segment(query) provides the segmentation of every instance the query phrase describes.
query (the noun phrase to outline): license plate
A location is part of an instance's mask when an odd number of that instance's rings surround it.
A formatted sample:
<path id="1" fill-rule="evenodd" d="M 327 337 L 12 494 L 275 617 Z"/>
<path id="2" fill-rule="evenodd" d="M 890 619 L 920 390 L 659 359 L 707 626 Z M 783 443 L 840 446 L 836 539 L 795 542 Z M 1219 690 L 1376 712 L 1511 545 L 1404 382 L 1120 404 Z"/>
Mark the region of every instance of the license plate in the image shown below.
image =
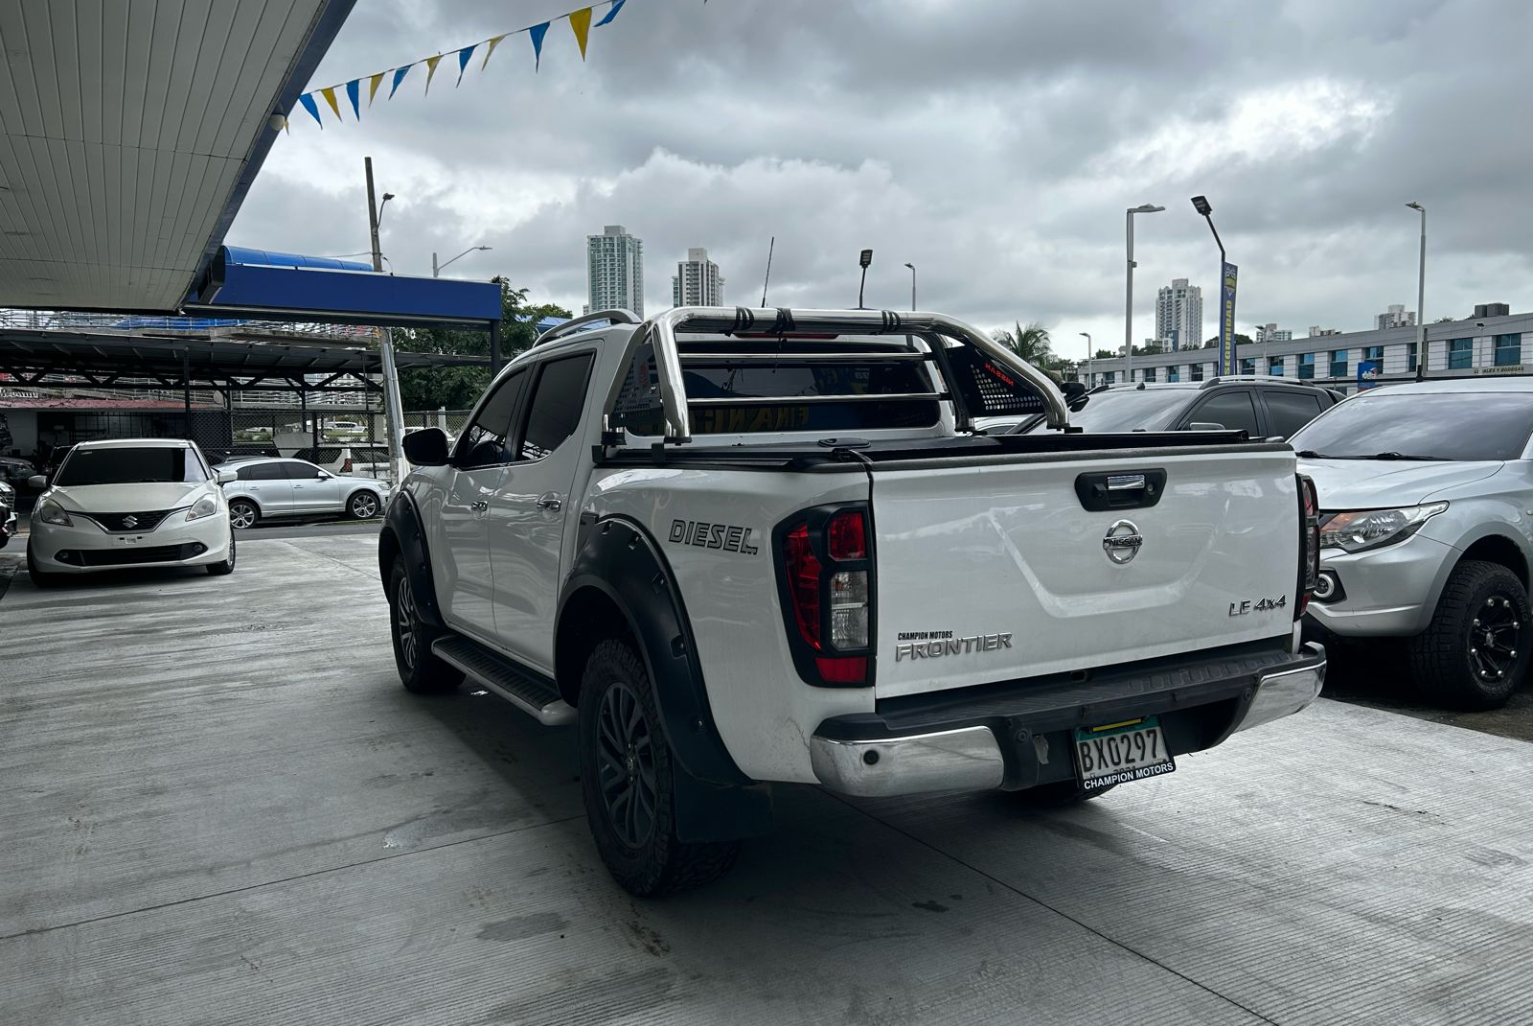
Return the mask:
<path id="1" fill-rule="evenodd" d="M 1175 762 L 1167 750 L 1161 727 L 1154 716 L 1075 731 L 1076 760 L 1084 789 L 1090 791 L 1113 785 L 1175 771 Z"/>
<path id="2" fill-rule="evenodd" d="M 144 536 L 114 536 L 112 542 L 114 546 L 130 546 L 139 544 L 143 540 Z"/>

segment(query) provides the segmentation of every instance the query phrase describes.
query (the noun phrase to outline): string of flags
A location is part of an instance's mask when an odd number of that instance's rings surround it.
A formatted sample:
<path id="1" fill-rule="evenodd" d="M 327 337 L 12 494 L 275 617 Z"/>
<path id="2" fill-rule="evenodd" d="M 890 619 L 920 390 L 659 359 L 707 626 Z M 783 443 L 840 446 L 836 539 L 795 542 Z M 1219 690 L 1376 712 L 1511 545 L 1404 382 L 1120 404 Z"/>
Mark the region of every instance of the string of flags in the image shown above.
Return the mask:
<path id="1" fill-rule="evenodd" d="M 508 38 L 525 33 L 531 42 L 536 70 L 540 68 L 541 56 L 546 35 L 555 21 L 568 21 L 584 61 L 591 29 L 610 25 L 629 0 L 605 0 L 605 2 L 579 8 L 537 24 L 499 34 L 453 51 L 433 55 L 413 62 L 304 93 L 298 97 L 299 103 L 323 129 L 324 125 L 319 104 L 321 98 L 338 120 L 343 121 L 342 96 L 353 113 L 354 119 L 360 121 L 363 107 L 362 96 L 365 82 L 366 106 L 370 108 L 384 83 L 389 82 L 385 100 L 391 99 L 413 69 L 425 65 L 425 91 L 427 95 L 440 63 L 452 55 L 458 68 L 455 88 L 461 84 L 465 72 L 475 54 L 481 54 L 480 71 L 484 70 L 497 48 Z M 595 9 L 606 7 L 603 17 L 593 22 Z M 285 116 L 279 115 L 283 129 L 290 131 L 290 124 Z"/>

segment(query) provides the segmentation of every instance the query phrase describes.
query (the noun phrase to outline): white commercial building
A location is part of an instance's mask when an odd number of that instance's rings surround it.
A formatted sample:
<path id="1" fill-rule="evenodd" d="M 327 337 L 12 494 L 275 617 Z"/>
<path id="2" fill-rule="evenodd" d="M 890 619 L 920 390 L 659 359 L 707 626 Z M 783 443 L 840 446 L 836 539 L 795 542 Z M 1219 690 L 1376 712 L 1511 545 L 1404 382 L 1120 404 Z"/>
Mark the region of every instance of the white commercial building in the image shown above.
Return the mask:
<path id="1" fill-rule="evenodd" d="M 588 236 L 588 312 L 613 308 L 628 309 L 643 318 L 644 312 L 643 241 L 632 235 L 621 225 L 607 225 L 601 235 Z"/>
<path id="2" fill-rule="evenodd" d="M 1156 337 L 1171 351 L 1195 349 L 1203 345 L 1201 287 L 1188 285 L 1188 278 L 1173 279 L 1172 285 L 1158 289 L 1156 309 Z"/>
<path id="3" fill-rule="evenodd" d="M 1257 324 L 1253 337 L 1255 342 L 1281 342 L 1290 341 L 1293 336 L 1292 331 L 1278 329 L 1276 323 Z"/>
<path id="4" fill-rule="evenodd" d="M 1279 377 L 1311 381 L 1344 391 L 1356 390 L 1360 374 L 1399 379 L 1415 374 L 1417 368 L 1415 325 L 1238 346 L 1234 374 Z M 1521 373 L 1533 368 L 1533 313 L 1476 316 L 1426 325 L 1427 372 L 1471 375 Z M 1216 375 L 1217 348 L 1133 357 L 1132 382 L 1180 382 L 1205 380 Z M 1125 382 L 1122 358 L 1091 360 L 1086 369 L 1091 384 Z M 1494 305 L 1477 309 L 1504 311 L 1505 307 Z"/>
<path id="5" fill-rule="evenodd" d="M 673 278 L 673 306 L 700 306 L 711 307 L 724 305 L 724 280 L 720 275 L 718 264 L 708 259 L 706 248 L 694 247 L 688 249 L 688 259 L 677 263 L 677 273 Z"/>
<path id="6" fill-rule="evenodd" d="M 1375 329 L 1382 329 L 1414 326 L 1416 322 L 1416 313 L 1412 311 L 1407 311 L 1402 304 L 1391 304 L 1386 312 L 1375 316 Z"/>

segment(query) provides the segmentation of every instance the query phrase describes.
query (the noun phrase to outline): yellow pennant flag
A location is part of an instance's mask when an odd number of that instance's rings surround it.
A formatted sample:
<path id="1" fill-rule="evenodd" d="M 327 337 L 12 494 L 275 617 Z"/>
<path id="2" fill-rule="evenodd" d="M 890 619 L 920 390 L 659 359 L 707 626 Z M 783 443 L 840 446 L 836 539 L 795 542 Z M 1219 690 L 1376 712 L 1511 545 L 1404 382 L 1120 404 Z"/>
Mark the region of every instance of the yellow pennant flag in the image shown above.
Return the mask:
<path id="1" fill-rule="evenodd" d="M 495 49 L 498 45 L 508 34 L 503 34 L 492 38 L 487 41 L 487 48 L 481 66 L 481 70 L 483 71 Z"/>
<path id="2" fill-rule="evenodd" d="M 441 53 L 435 56 L 426 58 L 425 61 L 428 67 L 428 75 L 425 92 L 429 95 L 429 86 L 439 63 L 442 58 Z"/>
<path id="3" fill-rule="evenodd" d="M 583 61 L 586 55 L 588 35 L 591 25 L 592 9 L 589 7 L 572 12 L 567 16 L 578 43 Z"/>
<path id="4" fill-rule="evenodd" d="M 386 72 L 381 72 L 370 76 L 369 95 L 369 106 L 371 106 L 376 93 L 380 87 L 382 81 L 385 76 Z"/>
<path id="5" fill-rule="evenodd" d="M 341 116 L 335 92 L 335 86 L 323 88 L 320 92 L 326 101 L 339 120 L 344 120 Z"/>

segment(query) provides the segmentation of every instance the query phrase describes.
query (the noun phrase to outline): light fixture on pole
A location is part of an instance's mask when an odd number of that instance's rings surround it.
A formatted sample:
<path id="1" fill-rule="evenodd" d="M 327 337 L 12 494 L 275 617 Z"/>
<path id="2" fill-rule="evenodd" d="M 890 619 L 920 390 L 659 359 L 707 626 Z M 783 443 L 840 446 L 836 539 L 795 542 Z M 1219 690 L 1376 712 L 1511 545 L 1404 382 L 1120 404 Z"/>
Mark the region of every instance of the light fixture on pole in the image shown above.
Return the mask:
<path id="1" fill-rule="evenodd" d="M 1225 249 L 1211 218 L 1212 207 L 1204 195 L 1190 198 L 1196 212 L 1205 217 L 1219 249 L 1221 258 L 1220 281 L 1220 328 L 1216 375 L 1227 376 L 1233 374 L 1235 369 L 1234 346 L 1235 302 L 1238 268 L 1227 261 Z"/>
<path id="2" fill-rule="evenodd" d="M 1417 331 L 1416 349 L 1417 353 L 1417 380 L 1424 379 L 1427 363 L 1426 332 L 1424 310 L 1424 286 L 1426 243 L 1426 211 L 1424 206 L 1418 202 L 1409 202 L 1406 206 L 1420 213 L 1420 239 L 1418 281 L 1418 304 L 1416 313 Z"/>
<path id="3" fill-rule="evenodd" d="M 913 263 L 907 262 L 903 265 L 911 270 L 911 311 L 917 310 L 916 274 L 916 269 Z"/>
<path id="4" fill-rule="evenodd" d="M 1136 266 L 1134 258 L 1134 214 L 1160 212 L 1166 209 L 1162 206 L 1147 204 L 1127 209 L 1126 223 L 1127 259 L 1124 354 L 1125 381 L 1132 384 L 1132 322 L 1133 300 L 1133 273 Z"/>
<path id="5" fill-rule="evenodd" d="M 463 252 L 443 263 L 439 266 L 437 260 L 437 253 L 433 250 L 432 257 L 432 277 L 439 277 L 440 270 L 444 269 L 453 262 L 473 252 L 480 251 L 490 251 L 493 247 L 481 245 L 471 247 Z"/>
<path id="6" fill-rule="evenodd" d="M 865 309 L 863 302 L 867 269 L 871 265 L 873 253 L 872 248 L 860 250 L 859 264 L 862 270 L 859 288 L 859 300 L 858 309 Z"/>
<path id="7" fill-rule="evenodd" d="M 1093 343 L 1091 333 L 1087 332 L 1080 332 L 1079 334 L 1087 339 L 1088 347 L 1086 359 L 1087 377 L 1086 384 L 1089 386 L 1093 384 L 1091 373 L 1091 364 L 1094 354 Z"/>

